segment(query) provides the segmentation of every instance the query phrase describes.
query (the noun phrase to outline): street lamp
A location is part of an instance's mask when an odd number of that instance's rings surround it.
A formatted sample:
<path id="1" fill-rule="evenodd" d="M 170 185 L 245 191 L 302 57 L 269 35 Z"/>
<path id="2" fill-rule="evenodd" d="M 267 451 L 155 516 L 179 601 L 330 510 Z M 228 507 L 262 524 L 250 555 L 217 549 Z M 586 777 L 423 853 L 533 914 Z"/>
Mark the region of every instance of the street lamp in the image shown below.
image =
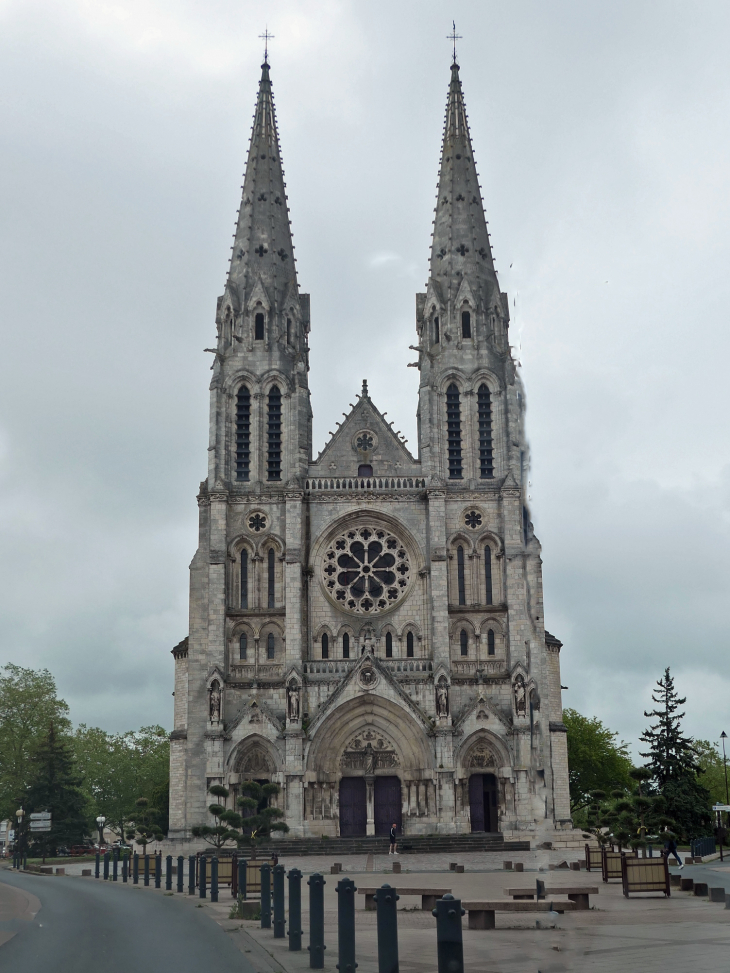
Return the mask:
<path id="1" fill-rule="evenodd" d="M 727 734 L 722 730 L 721 737 L 723 748 L 723 755 L 724 771 L 726 791 L 726 804 L 730 805 L 730 798 L 728 790 L 727 762 L 726 758 L 725 747 L 725 741 L 727 738 Z"/>
<path id="2" fill-rule="evenodd" d="M 106 819 L 104 815 L 99 815 L 96 819 L 99 831 L 99 843 L 100 851 L 103 844 L 103 830 Z"/>
<path id="3" fill-rule="evenodd" d="M 18 823 L 18 830 L 16 838 L 16 846 L 18 853 L 20 853 L 21 839 L 21 831 L 23 818 L 25 813 L 22 805 L 16 812 L 16 816 Z M 20 864 L 17 866 L 20 867 Z"/>

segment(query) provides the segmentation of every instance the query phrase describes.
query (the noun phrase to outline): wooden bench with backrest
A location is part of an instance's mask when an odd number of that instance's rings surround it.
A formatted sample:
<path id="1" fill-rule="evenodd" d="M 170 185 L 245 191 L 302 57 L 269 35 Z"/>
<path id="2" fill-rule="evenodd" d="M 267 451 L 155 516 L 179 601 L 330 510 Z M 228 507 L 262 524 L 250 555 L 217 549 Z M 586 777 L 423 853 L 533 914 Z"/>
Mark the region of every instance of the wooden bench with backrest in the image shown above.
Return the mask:
<path id="1" fill-rule="evenodd" d="M 577 910 L 586 910 L 590 908 L 589 896 L 599 894 L 599 888 L 587 886 L 575 886 L 573 887 L 544 887 L 535 891 L 528 888 L 503 889 L 503 893 L 511 897 L 515 900 L 533 900 L 537 894 L 538 902 L 548 896 L 565 896 L 574 903 Z"/>
<path id="2" fill-rule="evenodd" d="M 536 901 L 490 900 L 463 900 L 461 904 L 468 914 L 468 929 L 495 929 L 495 913 L 500 912 L 519 913 L 526 912 L 554 912 L 562 914 L 567 911 L 573 911 L 577 909 L 576 903 L 569 901 L 548 901 L 544 900 Z"/>
<path id="3" fill-rule="evenodd" d="M 400 896 L 407 895 L 421 896 L 422 900 L 422 910 L 433 910 L 436 905 L 436 901 L 444 895 L 451 892 L 451 888 L 408 888 L 399 886 L 393 890 Z M 374 896 L 380 889 L 372 887 L 370 888 L 359 888 L 357 893 L 365 896 L 365 911 L 376 911 L 376 905 Z"/>

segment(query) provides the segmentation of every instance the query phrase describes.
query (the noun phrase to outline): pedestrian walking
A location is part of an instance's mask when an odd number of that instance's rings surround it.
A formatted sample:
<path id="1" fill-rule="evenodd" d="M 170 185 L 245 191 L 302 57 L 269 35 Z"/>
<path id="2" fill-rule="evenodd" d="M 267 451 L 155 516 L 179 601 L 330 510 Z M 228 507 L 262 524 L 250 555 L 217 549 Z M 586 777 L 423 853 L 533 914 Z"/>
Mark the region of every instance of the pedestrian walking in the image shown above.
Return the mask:
<path id="1" fill-rule="evenodd" d="M 675 837 L 668 837 L 664 844 L 665 856 L 668 859 L 670 855 L 674 856 L 680 869 L 684 867 L 684 866 L 678 853 L 677 843 Z"/>
<path id="2" fill-rule="evenodd" d="M 394 821 L 390 830 L 390 846 L 389 855 L 398 855 L 396 848 L 397 848 L 397 825 Z"/>

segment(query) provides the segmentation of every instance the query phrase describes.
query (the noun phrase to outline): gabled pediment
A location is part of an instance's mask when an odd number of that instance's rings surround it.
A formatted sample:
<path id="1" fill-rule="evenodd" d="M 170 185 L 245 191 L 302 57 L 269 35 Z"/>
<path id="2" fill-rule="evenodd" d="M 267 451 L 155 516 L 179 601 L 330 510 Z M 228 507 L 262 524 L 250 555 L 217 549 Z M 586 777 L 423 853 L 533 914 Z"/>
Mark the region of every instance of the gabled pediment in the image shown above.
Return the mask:
<path id="1" fill-rule="evenodd" d="M 480 692 L 475 700 L 465 711 L 454 725 L 455 731 L 463 732 L 467 724 L 474 722 L 476 726 L 471 728 L 482 727 L 497 732 L 511 730 L 511 723 L 497 707 L 486 697 L 484 693 Z"/>
<path id="2" fill-rule="evenodd" d="M 240 726 L 244 726 L 252 732 L 255 730 L 262 731 L 262 726 L 267 724 L 278 734 L 283 731 L 284 725 L 272 712 L 264 701 L 256 697 L 250 697 L 238 711 L 232 720 L 226 724 L 226 736 L 230 737 L 234 730 Z"/>
<path id="3" fill-rule="evenodd" d="M 424 315 L 429 315 L 433 306 L 438 311 L 442 311 L 445 305 L 442 296 L 440 284 L 434 278 L 430 278 L 427 287 L 424 309 Z"/>
<path id="4" fill-rule="evenodd" d="M 247 307 L 250 312 L 255 308 L 257 304 L 261 304 L 268 312 L 271 308 L 271 303 L 265 287 L 260 276 L 255 283 L 248 301 Z"/>
<path id="5" fill-rule="evenodd" d="M 454 307 L 456 310 L 460 309 L 464 302 L 468 303 L 472 309 L 476 309 L 477 303 L 473 291 L 470 285 L 468 277 L 463 276 L 454 303 Z"/>

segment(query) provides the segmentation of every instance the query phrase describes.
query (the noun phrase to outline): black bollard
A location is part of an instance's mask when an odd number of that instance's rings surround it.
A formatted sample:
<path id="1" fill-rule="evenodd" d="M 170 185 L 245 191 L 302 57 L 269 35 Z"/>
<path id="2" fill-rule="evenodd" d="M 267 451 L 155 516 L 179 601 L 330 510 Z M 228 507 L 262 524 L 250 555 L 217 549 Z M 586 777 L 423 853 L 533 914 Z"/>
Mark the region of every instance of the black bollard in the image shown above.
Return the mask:
<path id="1" fill-rule="evenodd" d="M 127 884 L 128 878 L 128 857 L 125 853 L 122 858 L 122 882 Z"/>
<path id="2" fill-rule="evenodd" d="M 301 882 L 302 874 L 299 869 L 295 868 L 290 870 L 288 874 L 289 888 L 289 951 L 301 951 L 302 932 L 301 927 Z"/>
<path id="3" fill-rule="evenodd" d="M 461 900 L 455 898 L 450 894 L 445 894 L 442 899 L 437 900 L 436 907 L 432 912 L 437 922 L 437 943 L 438 973 L 464 973 L 462 926 L 461 920 L 464 912 L 461 906 Z"/>
<path id="4" fill-rule="evenodd" d="M 274 938 L 285 938 L 285 896 L 284 887 L 285 869 L 283 864 L 276 864 L 273 869 L 273 918 Z"/>
<path id="5" fill-rule="evenodd" d="M 138 884 L 139 880 L 139 856 L 137 852 L 134 852 L 133 856 L 132 869 L 133 884 Z"/>
<path id="6" fill-rule="evenodd" d="M 156 853 L 154 857 L 155 857 L 155 889 L 161 889 L 162 865 L 162 858 L 161 853 L 159 854 Z"/>
<path id="7" fill-rule="evenodd" d="M 150 863 L 149 856 L 145 850 L 143 866 L 144 864 L 143 878 L 143 882 L 145 887 L 149 887 L 150 873 Z"/>
<path id="8" fill-rule="evenodd" d="M 196 861 L 195 856 L 189 856 L 188 863 L 188 895 L 195 895 L 196 877 Z"/>
<path id="9" fill-rule="evenodd" d="M 119 849 L 115 848 L 113 853 L 112 860 L 112 879 L 115 883 L 118 879 L 118 871 L 119 853 Z"/>
<path id="10" fill-rule="evenodd" d="M 260 870 L 261 902 L 261 928 L 271 928 L 271 866 L 267 863 L 262 863 Z"/>
<path id="11" fill-rule="evenodd" d="M 210 867 L 210 898 L 211 902 L 218 902 L 218 866 L 219 862 L 218 858 L 215 856 L 211 858 Z"/>
<path id="12" fill-rule="evenodd" d="M 199 857 L 199 896 L 202 900 L 207 897 L 207 860 L 204 854 Z"/>
<path id="13" fill-rule="evenodd" d="M 95 856 L 95 878 L 98 879 L 100 878 L 100 854 L 98 851 Z M 19 862 L 18 865 L 19 868 Z"/>
<path id="14" fill-rule="evenodd" d="M 338 957 L 339 961 L 337 967 L 340 973 L 354 973 L 357 965 L 355 958 L 355 898 L 356 886 L 351 879 L 345 878 L 340 880 L 337 887 L 338 899 Z"/>
<path id="15" fill-rule="evenodd" d="M 399 898 L 396 889 L 385 883 L 374 895 L 377 911 L 378 972 L 379 973 L 398 973 L 399 967 L 397 925 L 397 902 Z"/>
<path id="16" fill-rule="evenodd" d="M 246 860 L 238 860 L 238 895 L 242 896 L 243 900 L 247 900 L 247 864 Z"/>
<path id="17" fill-rule="evenodd" d="M 307 883 L 310 889 L 309 897 L 310 919 L 310 943 L 308 948 L 310 953 L 310 968 L 324 969 L 324 951 L 326 947 L 324 943 L 324 912 L 323 889 L 325 880 L 321 874 L 313 873 Z"/>
<path id="18" fill-rule="evenodd" d="M 105 852 L 104 856 L 103 867 L 103 877 L 105 881 L 109 880 L 109 873 L 110 857 L 111 857 L 109 852 Z"/>
<path id="19" fill-rule="evenodd" d="M 172 856 L 168 855 L 166 858 L 166 876 L 165 885 L 166 891 L 172 891 Z"/>
<path id="20" fill-rule="evenodd" d="M 181 894 L 184 890 L 184 856 L 178 856 L 177 861 L 177 892 Z"/>

